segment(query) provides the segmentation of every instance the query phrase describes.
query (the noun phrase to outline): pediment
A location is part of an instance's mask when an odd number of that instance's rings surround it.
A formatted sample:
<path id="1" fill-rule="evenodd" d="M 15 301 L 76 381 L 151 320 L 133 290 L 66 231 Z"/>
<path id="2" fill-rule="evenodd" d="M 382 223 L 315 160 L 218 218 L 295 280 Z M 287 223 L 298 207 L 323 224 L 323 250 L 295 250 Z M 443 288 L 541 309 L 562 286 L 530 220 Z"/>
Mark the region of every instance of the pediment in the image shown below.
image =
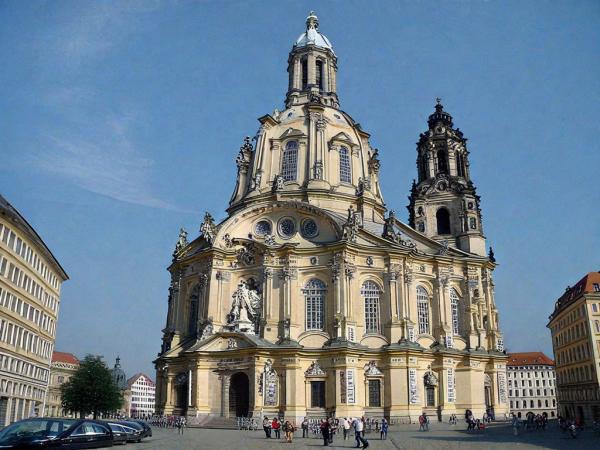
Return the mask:
<path id="1" fill-rule="evenodd" d="M 291 127 L 284 131 L 284 133 L 278 138 L 282 140 L 287 139 L 293 137 L 306 137 L 306 134 L 302 131 L 298 129 L 292 128 Z"/>
<path id="2" fill-rule="evenodd" d="M 255 348 L 267 345 L 268 343 L 262 339 L 256 336 L 250 336 L 243 333 L 231 332 L 218 332 L 203 340 L 197 342 L 184 352 L 198 352 L 196 351 L 212 352 L 233 351 L 245 348 Z"/>
<path id="3" fill-rule="evenodd" d="M 349 135 L 344 132 L 340 132 L 334 136 L 330 139 L 330 142 L 346 143 L 349 145 L 355 145 L 355 144 Z"/>

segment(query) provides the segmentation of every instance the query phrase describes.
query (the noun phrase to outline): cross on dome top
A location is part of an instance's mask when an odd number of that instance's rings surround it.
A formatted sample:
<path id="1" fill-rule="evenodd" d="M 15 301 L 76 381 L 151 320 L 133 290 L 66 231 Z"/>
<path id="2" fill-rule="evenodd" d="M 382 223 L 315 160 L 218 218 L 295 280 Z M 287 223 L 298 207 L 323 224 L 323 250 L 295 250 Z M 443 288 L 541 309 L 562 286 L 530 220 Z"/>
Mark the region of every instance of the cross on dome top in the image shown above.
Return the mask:
<path id="1" fill-rule="evenodd" d="M 318 18 L 316 15 L 314 11 L 310 11 L 310 12 L 306 20 L 306 24 L 307 30 L 312 29 L 318 29 L 319 25 Z"/>

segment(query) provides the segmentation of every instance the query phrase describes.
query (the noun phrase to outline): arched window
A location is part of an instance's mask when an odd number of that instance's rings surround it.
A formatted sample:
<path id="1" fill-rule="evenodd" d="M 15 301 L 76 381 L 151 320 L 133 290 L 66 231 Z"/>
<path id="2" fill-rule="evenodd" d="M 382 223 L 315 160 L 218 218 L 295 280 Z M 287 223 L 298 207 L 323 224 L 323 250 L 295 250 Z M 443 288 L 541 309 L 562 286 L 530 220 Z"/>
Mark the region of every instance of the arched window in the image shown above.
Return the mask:
<path id="1" fill-rule="evenodd" d="M 456 157 L 457 173 L 458 176 L 463 177 L 465 176 L 464 161 L 463 155 L 459 153 L 458 153 Z"/>
<path id="2" fill-rule="evenodd" d="M 296 179 L 297 173 L 298 141 L 290 141 L 286 143 L 286 147 L 283 153 L 282 168 L 282 172 L 281 174 L 284 181 L 291 181 Z"/>
<path id="3" fill-rule="evenodd" d="M 308 83 L 308 66 L 307 59 L 303 59 L 301 62 L 301 80 L 302 90 L 306 90 Z"/>
<path id="4" fill-rule="evenodd" d="M 326 286 L 320 279 L 310 279 L 303 290 L 306 307 L 306 330 L 322 330 L 324 327 L 324 301 L 326 293 Z"/>
<path id="5" fill-rule="evenodd" d="M 367 334 L 372 333 L 379 333 L 380 331 L 379 307 L 381 290 L 375 282 L 369 280 L 363 283 L 361 290 L 361 296 L 363 297 L 365 308 L 365 331 Z"/>
<path id="6" fill-rule="evenodd" d="M 339 148 L 340 168 L 340 181 L 350 183 L 351 181 L 351 167 L 349 153 L 348 149 L 343 146 Z"/>
<path id="7" fill-rule="evenodd" d="M 450 214 L 446 208 L 441 208 L 436 212 L 437 226 L 437 235 L 451 234 L 450 227 Z"/>
<path id="8" fill-rule="evenodd" d="M 322 92 L 323 88 L 323 80 L 324 82 L 323 73 L 323 61 L 317 59 L 316 64 L 316 84 Z"/>
<path id="9" fill-rule="evenodd" d="M 455 289 L 451 289 L 450 292 L 451 315 L 452 317 L 452 329 L 454 335 L 460 335 L 459 316 L 459 297 Z"/>
<path id="10" fill-rule="evenodd" d="M 447 163 L 446 152 L 443 150 L 438 150 L 437 155 L 438 173 L 447 173 Z"/>
<path id="11" fill-rule="evenodd" d="M 430 334 L 429 321 L 429 297 L 427 291 L 421 286 L 417 286 L 416 292 L 417 294 L 417 306 L 418 318 L 419 334 Z"/>
<path id="12" fill-rule="evenodd" d="M 427 163 L 425 155 L 420 155 L 418 159 L 419 181 L 422 181 L 428 178 L 427 175 L 427 167 L 426 165 Z"/>

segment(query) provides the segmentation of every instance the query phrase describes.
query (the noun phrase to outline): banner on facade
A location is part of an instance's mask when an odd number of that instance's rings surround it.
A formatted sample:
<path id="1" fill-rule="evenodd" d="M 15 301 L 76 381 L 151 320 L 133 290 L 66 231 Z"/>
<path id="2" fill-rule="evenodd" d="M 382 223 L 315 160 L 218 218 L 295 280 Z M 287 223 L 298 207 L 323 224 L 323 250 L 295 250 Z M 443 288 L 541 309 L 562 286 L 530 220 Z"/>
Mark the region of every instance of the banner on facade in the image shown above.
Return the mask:
<path id="1" fill-rule="evenodd" d="M 410 404 L 417 404 L 419 400 L 418 398 L 417 377 L 417 372 L 415 368 L 408 368 L 409 382 L 409 398 Z"/>
<path id="2" fill-rule="evenodd" d="M 506 373 L 502 371 L 501 371 L 497 373 L 498 385 L 498 390 L 499 402 L 503 404 L 507 404 L 506 391 Z"/>
<path id="3" fill-rule="evenodd" d="M 454 369 L 448 367 L 447 372 L 447 401 L 450 403 L 455 402 L 455 386 L 454 373 Z"/>

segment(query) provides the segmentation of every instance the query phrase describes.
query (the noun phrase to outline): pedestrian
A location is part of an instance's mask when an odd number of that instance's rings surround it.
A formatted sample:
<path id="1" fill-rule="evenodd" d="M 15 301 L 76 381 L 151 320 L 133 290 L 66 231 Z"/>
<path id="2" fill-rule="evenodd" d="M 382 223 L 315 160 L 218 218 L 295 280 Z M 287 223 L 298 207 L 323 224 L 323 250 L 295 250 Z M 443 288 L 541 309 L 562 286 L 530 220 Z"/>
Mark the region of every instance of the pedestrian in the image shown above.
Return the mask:
<path id="1" fill-rule="evenodd" d="M 302 432 L 302 436 L 303 438 L 307 438 L 308 437 L 309 429 L 309 424 L 308 419 L 309 418 L 305 417 L 301 424 Z"/>
<path id="2" fill-rule="evenodd" d="M 381 424 L 380 435 L 380 439 L 383 440 L 387 439 L 388 427 L 388 423 L 386 419 L 384 418 L 382 418 Z"/>
<path id="3" fill-rule="evenodd" d="M 280 432 L 281 424 L 276 416 L 273 420 L 271 425 L 273 430 L 275 434 L 275 438 L 278 439 L 280 439 Z"/>
<path id="4" fill-rule="evenodd" d="M 424 413 L 423 411 L 422 415 L 419 416 L 419 422 L 420 426 L 419 431 L 429 431 L 428 426 L 428 418 L 425 411 Z"/>
<path id="5" fill-rule="evenodd" d="M 328 419 L 329 425 L 329 443 L 332 444 L 333 444 L 334 437 L 337 430 L 336 424 L 334 419 L 335 418 L 331 417 Z"/>
<path id="6" fill-rule="evenodd" d="M 286 420 L 284 424 L 283 429 L 285 434 L 285 438 L 287 443 L 292 443 L 293 437 L 294 427 L 290 422 L 289 420 Z"/>
<path id="7" fill-rule="evenodd" d="M 326 419 L 322 419 L 320 426 L 320 430 L 323 438 L 324 446 L 328 446 L 329 444 L 330 425 L 328 420 Z"/>
<path id="8" fill-rule="evenodd" d="M 343 432 L 343 436 L 344 440 L 347 440 L 350 427 L 350 421 L 347 419 L 349 418 L 343 418 L 341 423 L 342 423 Z"/>
<path id="9" fill-rule="evenodd" d="M 517 416 L 513 413 L 512 414 L 512 422 L 513 434 L 514 436 L 518 436 L 519 421 Z"/>
<path id="10" fill-rule="evenodd" d="M 362 447 L 364 449 L 368 447 L 369 445 L 368 441 L 363 437 L 365 421 L 364 423 L 364 418 L 357 418 L 353 421 L 353 425 L 355 432 L 356 448 Z"/>
<path id="11" fill-rule="evenodd" d="M 265 417 L 263 420 L 263 428 L 265 432 L 266 438 L 271 438 L 271 421 L 265 415 Z"/>

